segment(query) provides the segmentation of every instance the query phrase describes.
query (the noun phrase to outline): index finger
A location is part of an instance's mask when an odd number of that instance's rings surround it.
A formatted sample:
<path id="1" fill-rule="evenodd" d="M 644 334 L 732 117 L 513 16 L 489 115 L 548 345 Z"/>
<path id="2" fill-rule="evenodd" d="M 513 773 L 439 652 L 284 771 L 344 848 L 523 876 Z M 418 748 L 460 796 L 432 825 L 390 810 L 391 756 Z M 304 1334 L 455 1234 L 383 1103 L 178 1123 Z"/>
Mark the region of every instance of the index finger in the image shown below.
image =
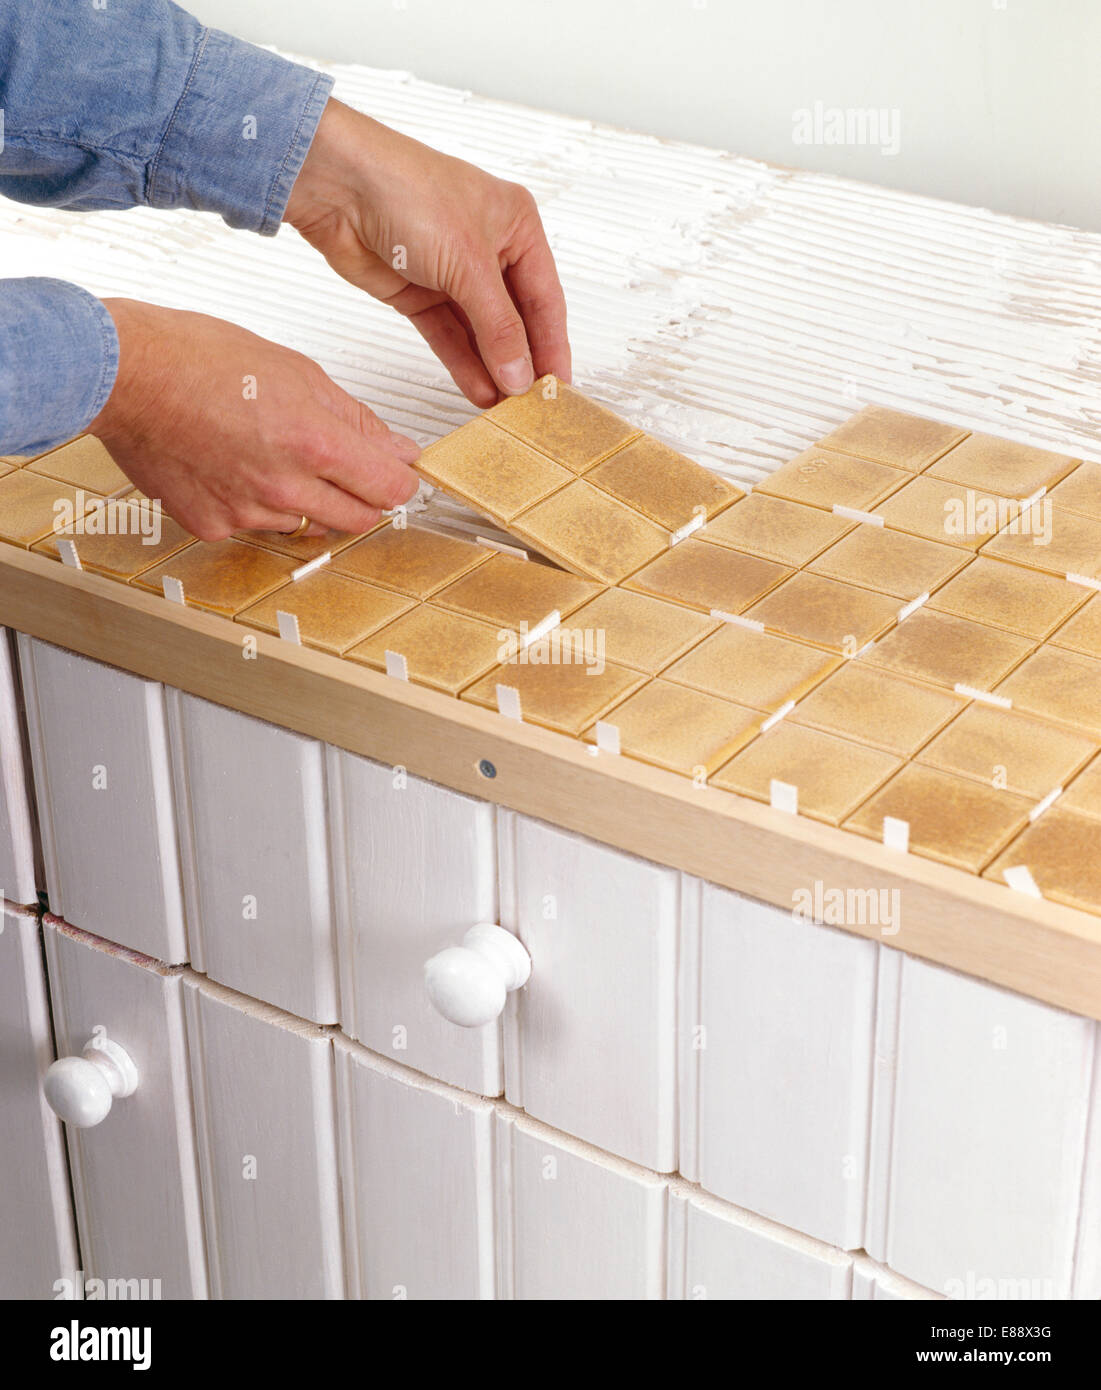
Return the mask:
<path id="1" fill-rule="evenodd" d="M 571 353 L 567 332 L 567 314 L 565 297 L 551 250 L 541 223 L 536 221 L 531 240 L 517 258 L 509 264 L 505 272 L 514 301 L 525 325 L 536 377 L 552 374 L 568 384 L 571 379 Z"/>

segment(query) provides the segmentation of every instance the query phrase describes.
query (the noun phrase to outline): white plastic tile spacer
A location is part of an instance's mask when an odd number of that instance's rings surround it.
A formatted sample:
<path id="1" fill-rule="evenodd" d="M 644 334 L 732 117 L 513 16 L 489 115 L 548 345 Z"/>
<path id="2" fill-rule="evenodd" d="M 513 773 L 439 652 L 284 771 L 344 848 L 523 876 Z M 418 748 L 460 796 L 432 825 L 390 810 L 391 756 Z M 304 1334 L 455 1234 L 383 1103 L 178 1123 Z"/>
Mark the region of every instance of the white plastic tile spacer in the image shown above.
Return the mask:
<path id="1" fill-rule="evenodd" d="M 764 632 L 766 627 L 763 622 L 738 615 L 732 614 L 720 609 L 712 609 L 709 614 L 714 619 L 755 631 Z"/>
<path id="2" fill-rule="evenodd" d="M 387 675 L 398 680 L 408 681 L 408 669 L 407 660 L 404 654 L 386 650 L 385 655 L 385 667 Z"/>
<path id="3" fill-rule="evenodd" d="M 1003 869 L 1003 877 L 1010 888 L 1015 891 L 1037 899 L 1042 899 L 1042 894 L 1031 873 L 1030 869 L 1024 865 L 1017 865 Z"/>
<path id="4" fill-rule="evenodd" d="M 792 699 L 786 702 L 762 723 L 760 729 L 761 733 L 765 732 L 783 719 L 791 710 L 795 708 L 796 701 Z"/>
<path id="5" fill-rule="evenodd" d="M 296 614 L 277 609 L 277 623 L 280 638 L 294 644 L 301 645 L 301 641 L 298 618 Z"/>
<path id="6" fill-rule="evenodd" d="M 618 726 L 607 721 L 597 720 L 595 726 L 596 747 L 605 753 L 619 755 L 621 751 L 620 730 Z"/>
<path id="7" fill-rule="evenodd" d="M 909 851 L 910 825 L 907 820 L 889 816 L 884 816 L 883 823 L 882 842 L 887 847 L 905 852 Z"/>
<path id="8" fill-rule="evenodd" d="M 885 523 L 883 517 L 875 514 L 834 503 L 831 510 L 834 515 L 863 524 L 874 525 L 882 528 Z"/>
<path id="9" fill-rule="evenodd" d="M 1002 696 L 973 687 L 963 683 L 955 683 L 954 692 L 967 698 L 999 708 L 1012 709 L 1012 698 Z"/>
<path id="10" fill-rule="evenodd" d="M 903 606 L 899 611 L 897 617 L 897 622 L 902 622 L 927 603 L 930 597 L 930 592 L 926 591 L 912 601 Z"/>
<path id="11" fill-rule="evenodd" d="M 57 540 L 58 548 L 62 563 L 71 568 L 82 571 L 83 567 L 74 541 L 65 538 Z"/>
<path id="12" fill-rule="evenodd" d="M 1086 575 L 1072 572 L 1067 572 L 1066 579 L 1070 582 L 1085 587 L 1101 591 L 1101 579 L 1094 578 Z"/>
<path id="13" fill-rule="evenodd" d="M 707 518 L 705 512 L 700 512 L 689 521 L 675 531 L 671 533 L 669 543 L 670 547 L 674 546 L 690 536 L 705 525 Z"/>
<path id="14" fill-rule="evenodd" d="M 520 722 L 522 721 L 520 694 L 517 688 L 504 684 L 496 684 L 497 707 L 500 714 L 507 718 Z"/>
<path id="15" fill-rule="evenodd" d="M 182 581 L 166 575 L 162 579 L 162 589 L 165 597 L 168 601 L 182 605 L 186 604 Z"/>
<path id="16" fill-rule="evenodd" d="M 770 807 L 791 814 L 798 814 L 798 789 L 796 785 L 787 783 L 777 779 L 770 779 Z"/>
<path id="17" fill-rule="evenodd" d="M 327 551 L 314 559 L 305 563 L 293 571 L 291 575 L 291 581 L 296 582 L 327 564 L 332 558 L 332 551 Z"/>
<path id="18" fill-rule="evenodd" d="M 854 660 L 858 658 L 868 651 L 872 650 L 877 645 L 874 638 L 854 652 L 850 653 L 843 652 L 842 655 L 849 660 Z"/>
<path id="19" fill-rule="evenodd" d="M 529 560 L 529 552 L 525 549 L 507 544 L 503 542 L 476 534 L 475 539 L 476 543 L 499 552 L 508 554 L 525 561 Z"/>
<path id="20" fill-rule="evenodd" d="M 1020 509 L 1022 513 L 1030 508 L 1043 498 L 1047 492 L 1047 488 L 1045 484 L 1039 488 L 1034 494 L 1020 502 Z"/>
<path id="21" fill-rule="evenodd" d="M 521 644 L 522 648 L 526 650 L 529 646 L 557 628 L 561 622 L 561 616 L 559 610 L 552 610 L 549 614 L 526 633 Z"/>
<path id="22" fill-rule="evenodd" d="M 1059 799 L 1065 789 L 1061 786 L 1057 786 L 1032 808 L 1029 814 L 1029 822 L 1034 822 Z"/>

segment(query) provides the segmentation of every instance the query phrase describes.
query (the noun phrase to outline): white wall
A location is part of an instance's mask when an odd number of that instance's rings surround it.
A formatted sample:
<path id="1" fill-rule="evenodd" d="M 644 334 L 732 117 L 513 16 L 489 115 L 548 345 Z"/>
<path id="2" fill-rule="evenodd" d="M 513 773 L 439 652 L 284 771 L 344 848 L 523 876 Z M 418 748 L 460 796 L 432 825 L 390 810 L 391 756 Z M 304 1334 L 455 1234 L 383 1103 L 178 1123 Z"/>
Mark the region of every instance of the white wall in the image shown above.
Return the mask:
<path id="1" fill-rule="evenodd" d="M 1101 86 L 1094 68 L 1101 51 L 1101 7 L 1093 0 L 540 0 L 227 0 L 195 0 L 190 6 L 202 19 L 253 40 L 323 59 L 405 69 L 427 79 L 488 95 L 726 149 L 780 164 L 836 172 L 869 181 L 1050 221 L 1101 229 Z M 900 147 L 892 156 L 866 145 L 810 145 L 793 141 L 795 112 L 826 108 L 877 108 L 898 114 Z"/>

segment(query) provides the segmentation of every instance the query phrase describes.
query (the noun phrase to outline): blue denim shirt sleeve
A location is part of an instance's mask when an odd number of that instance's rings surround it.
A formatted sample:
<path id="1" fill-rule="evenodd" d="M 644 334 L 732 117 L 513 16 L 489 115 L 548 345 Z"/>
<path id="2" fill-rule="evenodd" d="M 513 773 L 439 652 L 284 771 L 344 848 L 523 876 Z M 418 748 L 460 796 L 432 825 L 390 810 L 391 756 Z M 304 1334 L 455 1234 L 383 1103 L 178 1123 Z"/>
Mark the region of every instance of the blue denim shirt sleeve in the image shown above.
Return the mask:
<path id="1" fill-rule="evenodd" d="M 169 0 L 108 0 L 103 7 L 71 0 L 2 0 L 0 21 L 0 193 L 23 202 L 81 210 L 123 208 L 141 204 L 161 208 L 186 207 L 218 212 L 230 226 L 269 235 L 275 234 L 331 90 L 333 79 L 203 25 Z M 71 438 L 93 418 L 109 393 L 117 365 L 117 341 L 109 314 L 90 296 L 57 280 L 0 281 L 0 454 L 26 452 Z"/>

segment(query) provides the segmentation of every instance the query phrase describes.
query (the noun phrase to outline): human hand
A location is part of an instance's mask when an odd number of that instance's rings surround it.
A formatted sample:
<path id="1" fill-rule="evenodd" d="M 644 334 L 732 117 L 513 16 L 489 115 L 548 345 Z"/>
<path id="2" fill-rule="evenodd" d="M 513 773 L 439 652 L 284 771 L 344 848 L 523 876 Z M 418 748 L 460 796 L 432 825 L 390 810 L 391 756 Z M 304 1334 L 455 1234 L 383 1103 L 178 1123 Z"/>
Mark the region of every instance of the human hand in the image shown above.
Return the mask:
<path id="1" fill-rule="evenodd" d="M 321 535 L 328 529 L 356 533 L 371 529 L 381 512 L 410 500 L 419 482 L 411 466 L 420 454 L 415 442 L 388 429 L 368 408 L 337 386 L 313 360 L 224 321 L 206 315 L 170 310 L 123 298 L 103 301 L 115 322 L 120 342 L 119 372 L 107 404 L 87 430 L 100 439 L 118 464 L 146 495 L 159 498 L 169 515 L 202 541 L 222 540 L 241 528 L 293 532 L 305 515 L 314 523 L 306 534 Z"/>
<path id="2" fill-rule="evenodd" d="M 504 395 L 520 394 L 547 372 L 569 382 L 570 360 L 564 296 L 534 200 L 522 186 L 496 178 L 463 161 L 441 154 L 330 98 L 283 215 L 343 278 L 409 317 L 474 405 L 490 407 Z"/>

